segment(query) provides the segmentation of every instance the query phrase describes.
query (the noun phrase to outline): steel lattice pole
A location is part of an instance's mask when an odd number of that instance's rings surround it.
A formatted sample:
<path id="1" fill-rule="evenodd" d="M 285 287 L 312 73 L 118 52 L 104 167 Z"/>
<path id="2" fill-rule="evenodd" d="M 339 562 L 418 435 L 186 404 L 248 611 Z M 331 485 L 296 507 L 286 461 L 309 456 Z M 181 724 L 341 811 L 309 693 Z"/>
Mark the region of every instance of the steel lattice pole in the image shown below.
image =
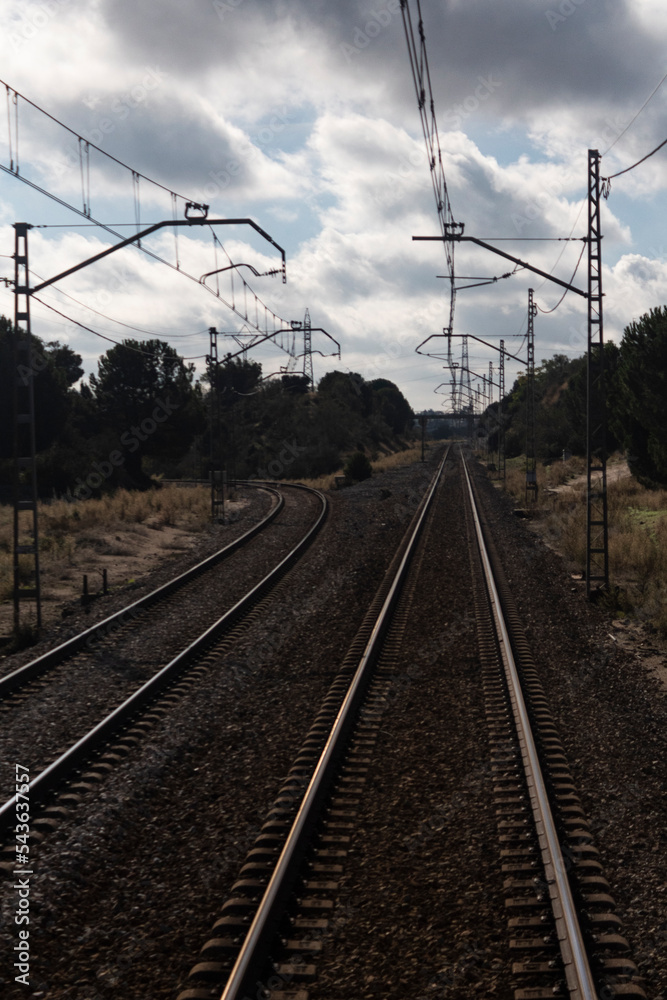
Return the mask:
<path id="1" fill-rule="evenodd" d="M 606 409 L 604 365 L 603 306 L 602 279 L 600 210 L 600 155 L 598 150 L 588 150 L 588 339 L 587 362 L 587 511 L 586 576 L 587 596 L 591 596 L 594 584 L 607 590 L 609 583 L 608 548 L 608 517 L 606 463 Z"/>

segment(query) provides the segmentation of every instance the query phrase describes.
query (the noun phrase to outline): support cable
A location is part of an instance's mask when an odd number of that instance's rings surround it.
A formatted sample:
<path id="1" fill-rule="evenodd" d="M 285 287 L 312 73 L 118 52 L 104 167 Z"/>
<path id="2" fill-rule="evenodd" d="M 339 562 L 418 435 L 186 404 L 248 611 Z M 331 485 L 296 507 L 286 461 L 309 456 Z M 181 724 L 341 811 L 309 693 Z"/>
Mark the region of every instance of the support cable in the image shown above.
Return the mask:
<path id="1" fill-rule="evenodd" d="M 13 102 L 15 109 L 14 115 L 15 117 L 15 135 L 16 165 L 15 172 L 18 177 L 19 173 L 19 117 L 18 92 L 14 92 Z"/>
<path id="2" fill-rule="evenodd" d="M 570 289 L 566 288 L 561 297 L 558 301 L 555 306 L 550 309 L 544 309 L 536 303 L 535 304 L 536 308 L 545 315 L 554 312 L 561 304 Z M 582 260 L 584 252 L 586 248 L 586 243 L 583 241 L 581 252 L 574 270 L 570 279 L 569 284 L 572 284 L 576 275 Z"/>
<path id="3" fill-rule="evenodd" d="M 667 73 L 666 73 L 641 107 L 628 124 L 604 152 L 600 156 L 605 156 L 622 137 L 626 133 L 660 88 L 667 78 Z"/>
<path id="4" fill-rule="evenodd" d="M 141 229 L 141 222 L 140 217 L 141 213 L 140 208 L 140 176 L 134 169 L 132 172 L 133 194 L 136 228 L 138 234 Z M 141 242 L 137 240 L 137 246 L 141 249 Z"/>
<path id="5" fill-rule="evenodd" d="M 172 263 L 157 253 L 143 245 L 136 248 L 146 255 L 174 270 L 191 280 L 201 284 L 200 279 Z M 74 212 L 80 216 L 85 217 L 81 210 L 24 177 L 18 176 L 19 180 L 53 200 L 65 208 Z M 96 226 L 117 237 L 122 235 L 110 226 L 91 217 L 91 224 Z M 243 315 L 235 305 L 227 301 L 221 294 L 218 299 L 238 316 Z M 287 325 L 288 321 L 270 310 L 275 320 L 279 320 L 281 324 Z M 0 170 L 13 176 L 17 176 L 4 165 L 0 163 Z M 210 294 L 216 295 L 215 290 L 203 285 Z"/>
<path id="6" fill-rule="evenodd" d="M 190 199 L 161 183 L 134 169 L 116 157 L 90 142 L 54 116 L 9 86 L 4 80 L 0 81 L 6 87 L 10 159 L 8 167 L 0 163 L 0 170 L 10 174 L 64 207 L 90 221 L 114 236 L 120 236 L 113 228 L 94 219 L 91 214 L 89 173 L 90 169 L 89 159 L 91 149 L 107 160 L 119 166 L 131 174 L 135 214 L 135 225 L 140 226 L 140 185 L 142 181 L 170 195 L 174 211 L 179 200 L 186 206 L 195 204 Z M 85 171 L 88 197 L 84 197 L 83 211 L 25 177 L 19 175 L 19 98 L 72 136 L 79 145 L 81 159 L 83 159 L 81 144 L 86 143 L 86 156 Z M 175 264 L 142 246 L 138 246 L 139 251 L 198 282 L 198 278 L 181 269 L 178 254 Z M 221 300 L 238 315 L 242 315 L 235 307 L 220 296 Z M 288 321 L 274 313 L 274 317 L 282 325 L 287 325 Z M 14 109 L 14 122 L 12 123 L 12 105 Z M 14 134 L 12 138 L 12 124 Z M 84 171 L 81 165 L 82 175 Z"/>
<path id="7" fill-rule="evenodd" d="M 5 83 L 6 91 L 7 114 L 8 136 L 9 160 L 10 165 L 9 172 L 13 173 L 14 162 L 13 161 L 13 147 L 11 121 L 11 107 L 10 90 L 9 86 Z"/>
<path id="8" fill-rule="evenodd" d="M 667 144 L 667 138 L 650 152 L 630 166 L 607 177 L 600 179 L 601 185 L 601 192 L 605 200 L 608 199 L 611 188 L 611 180 L 624 174 L 632 170 L 639 165 L 647 160 Z"/>
<path id="9" fill-rule="evenodd" d="M 71 300 L 71 301 L 110 322 L 128 329 L 156 339 L 165 339 L 165 336 L 118 320 L 88 305 L 60 288 L 53 287 L 53 291 Z M 201 335 L 199 332 L 191 334 L 177 334 L 167 335 L 174 339 L 178 339 Z M 31 270 L 31 274 L 40 281 L 45 280 L 42 276 Z"/>
<path id="10" fill-rule="evenodd" d="M 216 295 L 220 297 L 219 276 L 219 265 L 217 247 L 219 241 L 213 227 L 209 227 L 211 231 L 213 240 L 216 286 Z"/>
<path id="11" fill-rule="evenodd" d="M 176 269 L 180 270 L 179 248 L 178 235 L 178 226 L 173 226 L 175 249 Z M 177 220 L 178 210 L 178 196 L 173 192 L 171 193 L 172 215 L 175 222 Z"/>
<path id="12" fill-rule="evenodd" d="M 110 342 L 118 346 L 123 346 L 130 350 L 148 357 L 154 357 L 151 353 L 144 351 L 140 349 L 131 347 L 118 341 L 95 330 L 65 314 L 34 294 L 31 297 L 33 301 L 37 301 L 42 305 L 62 318 L 94 335 L 95 336 Z M 193 359 L 183 359 L 187 361 Z"/>
<path id="13" fill-rule="evenodd" d="M 79 138 L 78 143 L 79 162 L 81 185 L 83 215 L 89 218 L 91 209 L 90 202 L 90 182 L 89 159 L 89 145 L 87 141 Z"/>
<path id="14" fill-rule="evenodd" d="M 444 168 L 435 111 L 435 106 L 425 41 L 425 33 L 420 0 L 417 0 L 418 28 L 419 43 L 417 42 L 408 0 L 401 0 L 401 9 L 411 69 L 428 157 L 430 174 L 441 231 L 443 238 L 454 223 Z M 450 284 L 450 305 L 448 330 L 450 334 L 453 328 L 456 293 L 454 267 L 454 248 L 451 242 L 444 240 L 447 274 Z M 448 355 L 451 360 L 451 342 L 448 342 Z"/>

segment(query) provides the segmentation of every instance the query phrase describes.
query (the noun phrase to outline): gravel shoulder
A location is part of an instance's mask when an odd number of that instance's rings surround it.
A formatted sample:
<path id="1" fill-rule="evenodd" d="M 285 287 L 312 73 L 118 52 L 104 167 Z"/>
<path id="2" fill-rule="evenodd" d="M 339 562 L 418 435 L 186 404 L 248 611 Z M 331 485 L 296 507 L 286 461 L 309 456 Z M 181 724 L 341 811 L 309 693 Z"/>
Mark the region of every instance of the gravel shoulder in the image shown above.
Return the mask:
<path id="1" fill-rule="evenodd" d="M 333 495 L 330 519 L 296 575 L 291 573 L 269 610 L 152 731 L 139 753 L 123 762 L 36 851 L 31 900 L 31 990 L 16 984 L 9 966 L 0 966 L 0 985 L 9 1000 L 32 995 L 57 1000 L 173 1000 L 210 931 L 256 833 L 338 667 L 433 471 L 433 462 L 393 471 Z M 492 830 L 486 735 L 473 643 L 474 624 L 464 546 L 452 492 L 440 505 L 431 550 L 425 559 L 405 652 L 405 677 L 384 716 L 372 778 L 378 794 L 359 828 L 314 997 L 437 1000 L 510 995 L 499 852 Z M 667 785 L 665 745 L 667 698 L 640 660 L 611 639 L 612 623 L 574 588 L 559 559 L 512 513 L 511 504 L 479 473 L 492 525 L 585 806 L 594 827 L 606 872 L 653 1000 L 667 996 Z M 14 896 L 9 885 L 3 892 L 0 953 L 10 954 L 15 942 Z"/>
<path id="2" fill-rule="evenodd" d="M 655 639 L 638 630 L 625 647 L 618 640 L 613 617 L 585 600 L 581 585 L 572 582 L 562 560 L 524 522 L 513 515 L 512 500 L 500 493 L 480 471 L 477 479 L 488 502 L 489 518 L 524 625 L 583 803 L 594 832 L 605 872 L 645 983 L 646 994 L 656 1000 L 667 996 L 667 693 L 660 674 L 667 662 Z"/>
<path id="3" fill-rule="evenodd" d="M 150 735 L 137 754 L 124 761 L 36 851 L 31 894 L 31 984 L 33 992 L 53 998 L 172 998 L 206 938 L 242 861 L 336 670 L 425 488 L 431 472 L 419 466 L 395 471 L 331 496 L 332 508 L 328 522 L 296 573 L 290 574 L 275 602 L 228 655 L 212 666 L 205 678 Z M 3 955 L 11 955 L 16 929 L 13 922 L 16 900 L 9 885 L 4 892 L 0 946 Z M 14 983 L 10 967 L 1 968 L 3 997 L 25 997 L 25 987 Z"/>

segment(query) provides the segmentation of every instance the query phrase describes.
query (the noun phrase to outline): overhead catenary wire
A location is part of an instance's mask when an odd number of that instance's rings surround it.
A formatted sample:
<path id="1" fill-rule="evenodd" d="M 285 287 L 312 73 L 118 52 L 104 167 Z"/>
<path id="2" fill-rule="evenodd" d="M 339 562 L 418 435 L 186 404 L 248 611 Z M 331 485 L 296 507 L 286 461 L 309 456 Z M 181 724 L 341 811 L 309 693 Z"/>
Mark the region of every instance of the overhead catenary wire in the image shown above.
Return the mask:
<path id="1" fill-rule="evenodd" d="M 123 346 L 132 351 L 140 354 L 144 356 L 153 357 L 150 353 L 114 339 L 97 331 L 65 314 L 40 298 L 36 295 L 32 295 L 32 300 L 38 302 L 45 307 L 67 321 L 85 330 L 95 336 L 110 342 L 118 346 Z M 194 360 L 192 359 L 182 359 L 185 360 Z M 197 357 L 205 357 L 203 355 Z"/>
<path id="2" fill-rule="evenodd" d="M 84 308 L 106 320 L 128 329 L 156 339 L 166 339 L 164 335 L 135 326 L 116 319 L 88 305 L 62 289 L 54 286 L 52 290 L 69 299 Z M 172 334 L 167 336 L 179 339 L 201 335 L 208 331 L 205 330 L 200 332 L 189 334 Z M 40 275 L 34 271 L 30 272 L 40 281 L 46 280 Z"/>
<path id="3" fill-rule="evenodd" d="M 34 294 L 31 297 L 33 301 L 37 301 L 48 309 L 67 321 L 81 328 L 95 336 L 110 342 L 117 346 L 122 346 L 129 350 L 133 351 L 142 355 L 152 357 L 153 355 L 139 348 L 134 347 L 125 341 L 121 342 L 86 325 L 59 310 Z M 209 355 L 201 354 L 199 355 L 182 357 L 181 360 L 188 361 L 204 359 Z M 198 331 L 194 333 L 183 335 L 173 335 L 176 336 L 202 336 L 205 331 Z M 162 337 L 155 336 L 151 338 L 163 342 L 168 342 Z M 278 341 L 271 341 L 278 346 L 281 346 Z"/>
<path id="4" fill-rule="evenodd" d="M 628 124 L 619 134 L 601 155 L 601 156 L 605 156 L 630 128 L 660 88 L 667 78 L 667 73 L 666 73 Z"/>
<path id="5" fill-rule="evenodd" d="M 142 181 L 170 195 L 172 215 L 176 210 L 178 202 L 182 202 L 185 208 L 195 205 L 192 199 L 143 174 L 93 143 L 0 79 L 6 90 L 10 156 L 9 167 L 0 163 L 0 168 L 61 205 L 115 236 L 120 236 L 113 227 L 93 218 L 91 211 L 90 170 L 90 149 L 94 150 L 101 156 L 119 166 L 131 175 L 135 220 L 135 225 L 139 228 L 141 215 L 140 186 Z M 81 178 L 82 208 L 78 208 L 19 173 L 18 145 L 19 131 L 19 99 L 74 137 L 78 146 L 78 155 Z M 137 244 L 137 249 L 161 263 L 165 264 L 194 281 L 200 280 L 181 268 L 176 241 L 176 263 L 171 262 L 157 253 Z M 259 317 L 259 306 L 264 307 L 264 317 L 267 324 L 269 315 L 273 316 L 274 326 L 288 326 L 288 321 L 271 310 L 248 285 L 246 289 L 255 299 L 256 313 Z M 235 313 L 247 320 L 247 310 L 243 314 L 217 291 L 207 288 L 209 292 L 218 298 Z M 12 107 L 13 112 L 14 138 L 12 142 Z M 267 325 L 263 332 L 269 331 Z"/>
<path id="6" fill-rule="evenodd" d="M 430 174 L 442 236 L 446 236 L 448 227 L 454 224 L 453 216 L 442 158 L 428 58 L 425 41 L 425 31 L 421 9 L 420 0 L 416 0 L 417 4 L 419 44 L 417 42 L 408 0 L 401 0 L 401 10 L 409 57 L 411 70 L 429 162 Z M 453 329 L 456 292 L 454 269 L 454 250 L 452 242 L 444 238 L 443 242 L 450 288 L 449 332 Z"/>
<path id="7" fill-rule="evenodd" d="M 643 157 L 630 166 L 607 177 L 600 178 L 601 184 L 601 189 L 605 199 L 608 198 L 611 187 L 611 180 L 620 176 L 634 169 L 642 163 L 646 161 L 667 144 L 667 138 L 656 147 Z"/>
<path id="8" fill-rule="evenodd" d="M 544 309 L 537 303 L 535 303 L 540 312 L 546 315 L 555 311 L 561 304 L 570 289 L 566 288 L 557 303 L 550 309 Z M 581 251 L 573 272 L 568 284 L 572 284 L 580 265 L 587 244 L 583 241 Z"/>
<path id="9" fill-rule="evenodd" d="M 134 248 L 140 252 L 167 266 L 187 278 L 199 284 L 240 317 L 248 319 L 236 306 L 214 290 L 201 283 L 199 278 L 167 260 L 159 254 L 149 249 L 143 244 Z M 85 216 L 82 211 L 23 176 L 18 176 L 19 180 L 53 200 L 63 207 L 76 213 L 81 216 L 92 219 L 92 216 Z M 275 326 L 277 320 L 282 327 L 288 324 L 287 320 L 268 308 L 255 292 L 244 282 L 251 293 L 264 307 L 266 315 L 272 315 Z M 115 236 L 121 236 L 113 227 L 97 220 L 93 220 L 92 224 Z M 0 163 L 0 170 L 15 176 L 6 166 Z"/>

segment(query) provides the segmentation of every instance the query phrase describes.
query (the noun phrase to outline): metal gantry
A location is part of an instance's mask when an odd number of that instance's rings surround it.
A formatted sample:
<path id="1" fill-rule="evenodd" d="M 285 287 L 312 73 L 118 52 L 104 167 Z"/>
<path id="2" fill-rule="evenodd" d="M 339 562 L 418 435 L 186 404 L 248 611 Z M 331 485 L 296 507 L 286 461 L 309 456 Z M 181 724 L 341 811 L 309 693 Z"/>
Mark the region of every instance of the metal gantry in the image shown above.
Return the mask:
<path id="1" fill-rule="evenodd" d="M 312 328 L 309 310 L 307 307 L 303 321 L 291 320 L 290 324 L 293 338 L 292 355 L 287 367 L 281 369 L 281 375 L 294 374 L 296 363 L 299 358 L 303 358 L 302 374 L 307 379 L 310 389 L 315 389 L 313 358 L 313 354 L 317 353 L 324 357 L 336 356 L 341 358 L 340 345 L 324 328 Z M 313 352 L 312 343 L 312 335 L 315 331 L 322 333 L 335 344 L 337 350 L 328 355 L 318 350 Z M 296 354 L 295 339 L 295 333 L 303 333 L 303 350 L 301 354 Z"/>
<path id="2" fill-rule="evenodd" d="M 587 443 L 587 501 L 586 584 L 589 597 L 595 585 L 607 589 L 609 584 L 608 549 L 608 518 L 606 460 L 606 411 L 604 363 L 603 310 L 600 211 L 600 155 L 598 150 L 588 150 L 588 290 Z"/>

